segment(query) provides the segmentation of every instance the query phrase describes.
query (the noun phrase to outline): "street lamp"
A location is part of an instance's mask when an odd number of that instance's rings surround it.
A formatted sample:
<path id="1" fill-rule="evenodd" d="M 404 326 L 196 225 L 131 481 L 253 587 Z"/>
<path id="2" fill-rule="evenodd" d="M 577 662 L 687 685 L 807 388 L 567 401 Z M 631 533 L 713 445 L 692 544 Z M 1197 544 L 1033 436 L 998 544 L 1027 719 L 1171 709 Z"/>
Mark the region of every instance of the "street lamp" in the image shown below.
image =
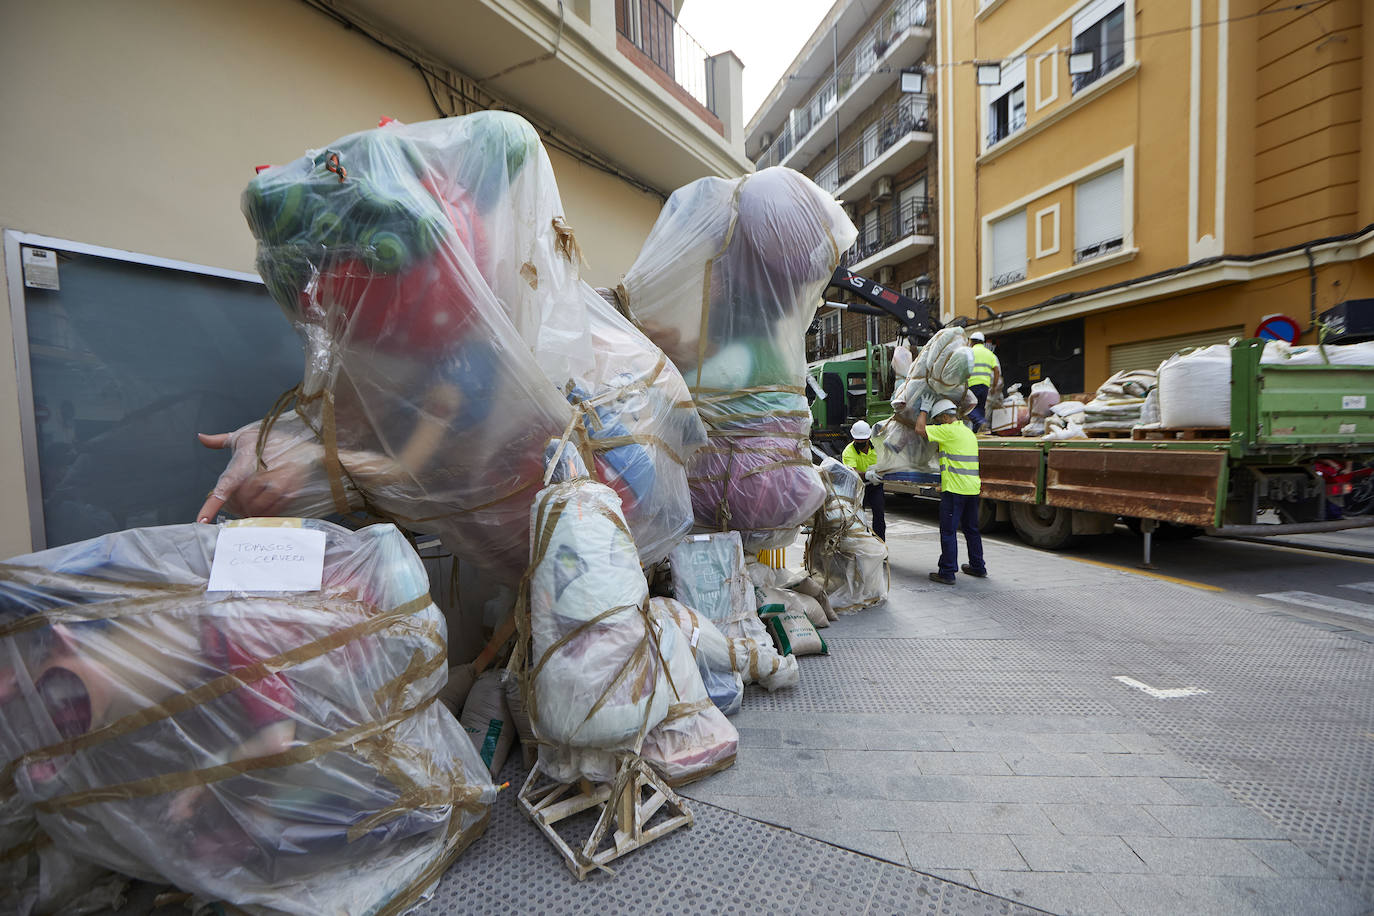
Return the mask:
<path id="1" fill-rule="evenodd" d="M 928 274 L 921 274 L 914 282 L 916 297 L 919 302 L 927 302 L 931 286 L 931 282 Z"/>

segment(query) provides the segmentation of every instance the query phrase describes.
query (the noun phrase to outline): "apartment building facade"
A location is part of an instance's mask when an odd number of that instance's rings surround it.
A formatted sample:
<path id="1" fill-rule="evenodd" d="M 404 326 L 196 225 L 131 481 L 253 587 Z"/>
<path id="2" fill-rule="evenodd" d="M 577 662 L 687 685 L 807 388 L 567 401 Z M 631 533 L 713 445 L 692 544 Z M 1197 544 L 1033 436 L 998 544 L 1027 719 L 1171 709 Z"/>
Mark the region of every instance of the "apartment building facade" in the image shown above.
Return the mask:
<path id="1" fill-rule="evenodd" d="M 935 188 L 935 108 L 926 64 L 933 47 L 932 5 L 925 0 L 889 0 L 877 5 L 861 0 L 838 0 L 814 32 L 746 127 L 746 152 L 758 169 L 780 165 L 801 171 L 840 200 L 860 231 L 857 242 L 842 258 L 843 265 L 876 282 L 916 298 L 918 282 L 923 276 L 938 296 Z M 807 356 L 812 362 L 862 350 L 866 343 L 891 343 L 897 336 L 896 322 L 823 308 L 807 337 Z M 844 295 L 833 288 L 826 293 L 833 301 Z"/>
<path id="2" fill-rule="evenodd" d="M 745 174 L 740 61 L 729 52 L 709 58 L 675 22 L 683 0 L 476 0 L 459 4 L 390 3 L 371 0 L 248 0 L 230 5 L 147 0 L 108 5 L 59 0 L 7 7 L 0 35 L 0 160 L 7 168 L 0 195 L 5 314 L 0 321 L 0 513 L 0 558 L 121 528 L 190 520 L 225 461 L 195 443 L 194 432 L 228 430 L 253 421 L 300 377 L 303 357 L 294 333 L 254 273 L 255 246 L 238 201 L 257 164 L 287 162 L 337 137 L 376 125 L 383 115 L 411 123 L 493 107 L 515 110 L 536 125 L 552 158 L 567 216 L 585 256 L 584 279 L 612 286 L 634 259 L 668 192 L 700 176 Z"/>
<path id="3" fill-rule="evenodd" d="M 1366 87 L 1374 85 L 1374 27 L 1367 2 L 1343 0 L 1300 5 L 1262 0 L 1039 0 L 939 0 L 939 103 L 946 120 L 977 127 L 943 131 L 938 139 L 941 174 L 940 272 L 945 288 L 943 319 L 966 318 L 997 340 L 1008 383 L 1050 377 L 1062 391 L 1091 391 L 1116 369 L 1152 367 L 1178 348 L 1254 335 L 1267 316 L 1293 318 L 1305 343 L 1316 340 L 1319 314 L 1339 303 L 1374 296 L 1374 108 Z"/>

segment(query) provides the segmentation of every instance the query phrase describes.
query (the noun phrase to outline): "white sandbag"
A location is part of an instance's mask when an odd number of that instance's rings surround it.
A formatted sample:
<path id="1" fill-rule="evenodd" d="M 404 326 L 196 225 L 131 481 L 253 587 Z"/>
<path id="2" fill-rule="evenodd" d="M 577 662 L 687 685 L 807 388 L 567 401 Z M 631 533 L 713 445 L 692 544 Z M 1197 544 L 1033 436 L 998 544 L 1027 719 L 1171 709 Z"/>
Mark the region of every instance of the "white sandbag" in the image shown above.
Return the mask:
<path id="1" fill-rule="evenodd" d="M 1043 439 L 1050 440 L 1063 440 L 1084 439 L 1088 438 L 1083 427 L 1076 422 L 1070 420 L 1065 426 L 1052 429 L 1044 435 Z"/>
<path id="2" fill-rule="evenodd" d="M 686 637 L 681 632 L 672 613 L 666 611 L 657 618 L 660 626 L 659 651 L 668 670 L 669 690 L 674 695 L 664 720 L 648 733 L 643 745 L 642 757 L 661 773 L 670 786 L 681 786 L 728 767 L 735 762 L 739 736 L 737 731 L 708 695 Z"/>
<path id="3" fill-rule="evenodd" d="M 757 588 L 757 595 L 760 606 L 768 604 L 781 604 L 791 611 L 800 611 L 818 629 L 828 627 L 830 622 L 823 608 L 815 598 L 790 589 L 771 587 Z"/>
<path id="4" fill-rule="evenodd" d="M 1051 406 L 1050 411 L 1051 415 L 1064 419 L 1077 420 L 1085 412 L 1086 406 L 1084 402 L 1076 400 L 1061 401 Z"/>
<path id="5" fill-rule="evenodd" d="M 796 656 L 815 654 L 828 654 L 828 646 L 801 610 L 791 609 L 781 604 L 768 604 L 760 608 L 759 615 L 765 622 L 781 654 Z"/>
<path id="6" fill-rule="evenodd" d="M 532 660 L 526 680 L 532 726 L 539 744 L 539 767 L 549 776 L 567 783 L 582 777 L 603 782 L 615 777 L 616 754 L 635 750 L 644 735 L 665 717 L 670 700 L 650 626 L 648 588 L 615 491 L 585 479 L 552 485 L 537 494 L 533 509 L 529 595 Z"/>
<path id="7" fill-rule="evenodd" d="M 791 586 L 796 591 L 815 599 L 823 610 L 828 621 L 832 622 L 838 619 L 838 615 L 834 611 L 829 601 L 828 596 L 823 587 L 815 579 L 808 576 Z"/>
<path id="8" fill-rule="evenodd" d="M 1274 340 L 1267 342 L 1261 356 L 1261 364 L 1276 365 L 1349 365 L 1374 366 L 1374 341 L 1340 345 L 1333 344 L 1300 346 L 1291 345 L 1286 342 Z"/>
<path id="9" fill-rule="evenodd" d="M 1219 344 L 1196 350 L 1185 350 L 1164 361 L 1158 369 L 1161 424 L 1166 428 L 1229 428 L 1231 421 L 1231 382 L 1232 360 L 1229 346 Z"/>
<path id="10" fill-rule="evenodd" d="M 501 670 L 501 681 L 511 722 L 514 727 L 516 737 L 522 742 L 533 743 L 534 735 L 528 712 L 525 707 L 524 697 L 520 689 L 518 673 L 508 667 Z"/>
<path id="11" fill-rule="evenodd" d="M 691 535 L 670 553 L 675 593 L 678 599 L 712 621 L 731 642 L 732 667 L 743 675 L 746 683 L 758 682 L 770 691 L 799 684 L 799 673 L 794 660 L 778 654 L 756 614 L 752 583 L 746 573 L 741 539 L 738 531 Z"/>
<path id="12" fill-rule="evenodd" d="M 681 602 L 670 598 L 656 597 L 651 599 L 651 608 L 656 616 L 665 619 L 671 617 L 684 637 L 696 661 L 702 681 L 713 703 L 726 715 L 733 715 L 741 706 L 744 685 L 742 678 L 732 667 L 732 651 L 730 642 L 710 620 L 703 617 Z"/>
<path id="13" fill-rule="evenodd" d="M 494 778 L 504 765 L 515 737 L 515 730 L 507 706 L 500 671 L 488 670 L 477 678 L 466 698 L 459 720 L 476 750 Z"/>
<path id="14" fill-rule="evenodd" d="M 475 682 L 476 677 L 472 663 L 466 663 L 449 667 L 447 683 L 439 690 L 438 700 L 456 716 L 460 716 L 467 698 Z"/>
<path id="15" fill-rule="evenodd" d="M 1141 407 L 1140 418 L 1140 426 L 1156 426 L 1160 425 L 1159 392 L 1157 386 L 1147 394 Z"/>

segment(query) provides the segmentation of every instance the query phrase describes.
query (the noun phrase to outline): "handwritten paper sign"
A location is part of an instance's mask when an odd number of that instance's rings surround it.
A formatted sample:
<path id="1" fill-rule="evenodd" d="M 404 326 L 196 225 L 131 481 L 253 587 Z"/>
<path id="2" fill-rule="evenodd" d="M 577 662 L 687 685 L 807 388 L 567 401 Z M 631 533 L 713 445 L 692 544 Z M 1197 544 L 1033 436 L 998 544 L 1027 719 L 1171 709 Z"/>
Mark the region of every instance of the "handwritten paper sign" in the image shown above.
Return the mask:
<path id="1" fill-rule="evenodd" d="M 227 591 L 318 591 L 321 586 L 326 535 L 323 531 L 297 528 L 225 527 L 219 533 L 206 592 Z"/>

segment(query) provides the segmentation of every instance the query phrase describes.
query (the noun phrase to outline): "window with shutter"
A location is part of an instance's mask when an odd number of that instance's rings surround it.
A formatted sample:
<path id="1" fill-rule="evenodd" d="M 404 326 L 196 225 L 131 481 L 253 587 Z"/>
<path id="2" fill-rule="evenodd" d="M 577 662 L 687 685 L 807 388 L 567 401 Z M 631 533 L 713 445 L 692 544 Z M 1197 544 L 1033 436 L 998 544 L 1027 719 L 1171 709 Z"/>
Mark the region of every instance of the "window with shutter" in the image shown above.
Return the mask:
<path id="1" fill-rule="evenodd" d="M 926 198 L 926 178 L 921 178 L 901 191 L 899 195 L 899 220 L 903 235 L 918 234 L 929 234 L 930 230 L 927 199 Z"/>
<path id="2" fill-rule="evenodd" d="M 1124 64 L 1126 60 L 1125 29 L 1125 5 L 1117 0 L 1096 0 L 1075 15 L 1073 26 L 1073 54 L 1089 53 L 1093 55 L 1091 70 L 1073 75 L 1073 91 L 1078 92 Z"/>
<path id="3" fill-rule="evenodd" d="M 1026 279 L 1027 256 L 1026 211 L 1022 209 L 991 224 L 991 249 L 989 279 L 989 289 L 994 289 Z"/>
<path id="4" fill-rule="evenodd" d="M 1075 236 L 1075 263 L 1122 249 L 1124 235 L 1123 216 L 1124 186 L 1124 168 L 1119 167 L 1078 183 L 1075 188 L 1074 232 Z"/>
<path id="5" fill-rule="evenodd" d="M 990 91 L 991 100 L 987 108 L 987 146 L 992 146 L 1024 126 L 1026 122 L 1025 93 L 1025 58 L 1021 57 L 1003 69 L 1001 83 Z"/>

